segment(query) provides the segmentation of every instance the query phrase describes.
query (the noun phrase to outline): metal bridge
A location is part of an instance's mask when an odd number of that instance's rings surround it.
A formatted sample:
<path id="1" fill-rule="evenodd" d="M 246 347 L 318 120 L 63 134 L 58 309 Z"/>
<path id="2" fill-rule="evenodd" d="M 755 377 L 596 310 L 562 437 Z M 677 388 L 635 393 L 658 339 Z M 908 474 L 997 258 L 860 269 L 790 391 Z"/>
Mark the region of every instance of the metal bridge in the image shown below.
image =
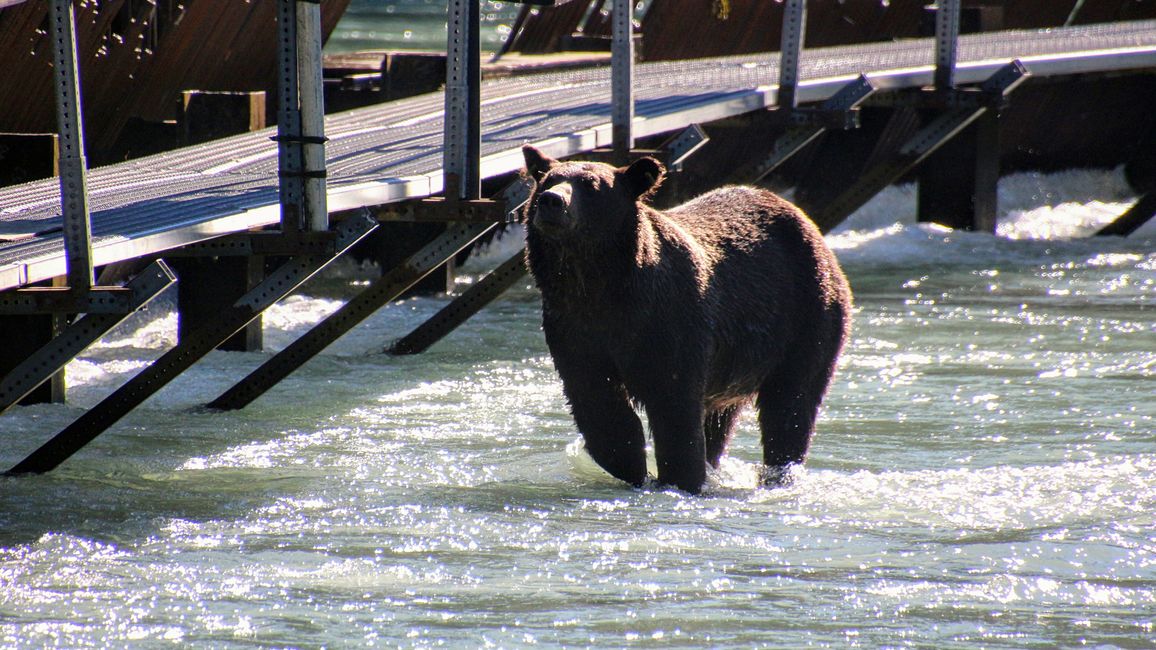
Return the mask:
<path id="1" fill-rule="evenodd" d="M 449 223 L 446 232 L 351 300 L 346 306 L 242 380 L 210 406 L 240 408 L 508 216 L 526 195 L 517 181 L 494 200 L 481 199 L 481 180 L 507 178 L 522 166 L 521 145 L 531 142 L 555 158 L 586 154 L 624 161 L 634 154 L 635 139 L 678 133 L 659 154 L 676 164 L 702 143 L 695 125 L 771 111 L 782 121 L 781 136 L 746 168 L 744 180 L 759 180 L 826 130 L 854 128 L 863 101 L 917 106 L 931 117 L 887 159 L 847 185 L 812 217 L 828 229 L 968 127 L 992 116 L 1024 78 L 1108 74 L 1156 69 L 1156 21 L 1081 26 L 1040 31 L 959 35 L 959 1 L 940 1 L 936 38 L 821 49 L 803 49 L 804 1 L 788 0 L 780 53 L 666 63 L 633 64 L 628 11 L 617 12 L 613 67 L 479 82 L 476 2 L 452 1 L 446 91 L 322 117 L 316 2 L 280 0 L 282 86 L 278 127 L 89 171 L 84 161 L 69 0 L 53 0 L 55 24 L 65 31 L 56 44 L 62 152 L 60 178 L 0 189 L 0 331 L 38 329 L 31 339 L 0 354 L 0 412 L 59 375 L 65 363 L 177 279 L 166 262 L 173 262 L 193 298 L 181 300 L 182 330 L 179 344 L 11 470 L 14 474 L 44 472 L 58 465 L 211 350 L 225 342 L 384 220 L 429 220 Z M 525 273 L 516 257 L 471 289 L 425 329 L 395 346 L 397 352 L 420 351 Z M 94 268 L 116 269 L 141 260 L 152 262 L 121 285 L 100 286 Z M 269 256 L 288 260 L 267 276 L 253 278 L 253 260 Z M 249 278 L 227 291 L 219 285 L 226 270 Z M 196 312 L 197 282 L 201 293 L 223 294 Z M 240 265 L 214 266 L 217 260 L 232 260 Z"/>

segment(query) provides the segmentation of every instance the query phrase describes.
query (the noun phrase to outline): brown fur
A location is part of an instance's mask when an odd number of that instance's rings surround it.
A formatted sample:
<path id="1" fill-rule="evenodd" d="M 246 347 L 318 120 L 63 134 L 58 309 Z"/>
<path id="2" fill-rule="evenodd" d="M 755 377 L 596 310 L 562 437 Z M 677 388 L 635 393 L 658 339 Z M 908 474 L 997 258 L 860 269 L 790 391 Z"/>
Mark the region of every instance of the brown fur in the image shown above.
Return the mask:
<path id="1" fill-rule="evenodd" d="M 695 493 L 702 489 L 707 465 L 718 466 L 741 408 L 757 399 L 768 478 L 780 477 L 785 469 L 804 460 L 813 432 L 815 419 L 849 330 L 851 297 L 847 281 L 816 227 L 794 206 L 770 192 L 750 187 L 724 187 L 668 211 L 656 211 L 643 201 L 663 179 L 663 167 L 647 157 L 623 169 L 597 163 L 557 162 L 526 146 L 527 173 L 538 183 L 528 208 L 528 265 L 543 295 L 543 328 L 574 417 L 591 456 L 612 475 L 638 486 L 645 480 L 644 433 L 632 406 L 642 406 L 649 416 L 661 482 Z"/>

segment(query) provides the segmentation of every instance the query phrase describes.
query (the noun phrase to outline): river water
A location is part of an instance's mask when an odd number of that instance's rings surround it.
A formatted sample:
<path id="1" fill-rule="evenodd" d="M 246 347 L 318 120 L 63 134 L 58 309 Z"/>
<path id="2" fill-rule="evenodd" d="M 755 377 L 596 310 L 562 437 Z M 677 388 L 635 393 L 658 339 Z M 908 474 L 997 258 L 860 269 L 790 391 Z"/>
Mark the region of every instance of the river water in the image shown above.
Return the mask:
<path id="1" fill-rule="evenodd" d="M 1001 183 L 1001 236 L 955 233 L 913 224 L 912 188 L 890 188 L 830 237 L 856 292 L 855 332 L 827 402 L 808 464 L 788 489 L 757 488 L 758 435 L 753 417 L 744 419 L 729 458 L 699 498 L 659 488 L 632 489 L 603 475 L 582 452 L 541 334 L 539 299 L 527 280 L 422 357 L 392 358 L 377 351 L 446 304 L 448 297 L 410 299 L 382 310 L 243 412 L 207 413 L 197 409 L 330 311 L 367 276 L 348 264 L 272 310 L 265 322 L 267 353 L 213 353 L 58 470 L 40 478 L 0 479 L 0 647 L 681 647 L 913 646 L 928 647 L 1152 647 L 1156 642 L 1156 227 L 1124 239 L 1083 239 L 1133 200 L 1118 171 L 1012 176 Z M 9 466 L 173 343 L 175 319 L 164 298 L 68 366 L 72 404 L 23 407 L 4 415 L 0 462 Z M 514 234 L 469 262 L 463 286 L 519 247 Z"/>
<path id="2" fill-rule="evenodd" d="M 364 50 L 435 51 L 444 52 L 446 48 L 446 0 L 351 0 L 348 8 L 326 45 L 326 53 L 333 53 Z M 480 48 L 486 52 L 496 51 L 509 34 L 522 5 L 494 0 L 481 0 L 479 8 Z"/>

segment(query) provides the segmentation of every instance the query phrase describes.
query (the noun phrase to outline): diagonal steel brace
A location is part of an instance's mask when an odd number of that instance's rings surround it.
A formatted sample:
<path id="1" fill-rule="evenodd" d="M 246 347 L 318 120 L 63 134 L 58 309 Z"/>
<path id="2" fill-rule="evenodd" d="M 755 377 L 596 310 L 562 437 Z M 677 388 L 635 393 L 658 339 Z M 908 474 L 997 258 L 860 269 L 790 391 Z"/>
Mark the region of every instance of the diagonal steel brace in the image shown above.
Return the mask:
<path id="1" fill-rule="evenodd" d="M 84 315 L 0 379 L 0 413 L 4 412 L 39 386 L 62 368 L 77 355 L 137 310 L 143 307 L 177 279 L 163 261 L 156 260 L 125 285 L 126 294 L 132 298 L 126 303 L 127 310 L 119 313 L 89 313 Z"/>
<path id="2" fill-rule="evenodd" d="M 496 222 L 452 224 L 447 231 L 396 267 L 376 280 L 348 302 L 207 405 L 209 409 L 232 410 L 243 408 L 315 356 L 348 331 L 404 292 L 471 243 L 496 226 Z"/>
<path id="3" fill-rule="evenodd" d="M 991 108 L 981 105 L 954 108 L 940 114 L 913 135 L 887 160 L 873 167 L 851 183 L 837 196 L 825 205 L 807 211 L 813 221 L 825 232 L 835 227 L 879 192 L 919 165 L 944 144 L 971 124 Z M 1003 98 L 1027 79 L 1028 72 L 1018 60 L 1014 60 L 998 70 L 981 86 L 984 92 Z"/>
<path id="4" fill-rule="evenodd" d="M 339 227 L 333 250 L 325 254 L 310 254 L 291 258 L 217 318 L 190 332 L 187 337 L 59 433 L 6 473 L 6 475 L 35 474 L 50 471 L 66 460 L 227 339 L 260 315 L 267 308 L 291 292 L 375 228 L 376 224 L 365 215 L 360 218 L 344 220 Z"/>

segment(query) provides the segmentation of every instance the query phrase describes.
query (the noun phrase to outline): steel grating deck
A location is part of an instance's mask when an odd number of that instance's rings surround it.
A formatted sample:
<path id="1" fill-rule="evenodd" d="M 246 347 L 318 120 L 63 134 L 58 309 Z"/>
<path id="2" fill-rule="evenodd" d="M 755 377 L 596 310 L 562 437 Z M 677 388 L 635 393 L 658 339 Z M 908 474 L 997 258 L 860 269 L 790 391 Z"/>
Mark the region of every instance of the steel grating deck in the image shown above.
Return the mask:
<path id="1" fill-rule="evenodd" d="M 150 254 L 232 232 L 278 222 L 277 147 L 270 139 L 274 128 L 88 171 L 94 264 L 98 266 Z M 334 211 L 433 195 L 441 191 L 443 95 L 436 93 L 328 116 L 326 120 L 329 209 Z M 611 144 L 609 68 L 493 80 L 482 86 L 482 173 L 485 178 L 521 168 L 520 145 L 531 141 L 558 158 Z M 636 137 L 649 136 L 774 105 L 779 55 L 773 53 L 713 59 L 641 64 L 635 70 Z M 960 85 L 982 81 L 1008 61 L 1019 58 L 1035 77 L 1156 68 L 1156 20 L 1033 31 L 1001 32 L 960 37 L 956 80 Z M 58 182 L 52 179 L 0 189 L 0 289 L 17 287 L 65 274 Z M 801 103 L 824 100 L 857 75 L 865 72 L 877 88 L 919 87 L 933 81 L 934 40 L 920 39 L 877 44 L 807 50 L 803 53 L 798 98 Z"/>

